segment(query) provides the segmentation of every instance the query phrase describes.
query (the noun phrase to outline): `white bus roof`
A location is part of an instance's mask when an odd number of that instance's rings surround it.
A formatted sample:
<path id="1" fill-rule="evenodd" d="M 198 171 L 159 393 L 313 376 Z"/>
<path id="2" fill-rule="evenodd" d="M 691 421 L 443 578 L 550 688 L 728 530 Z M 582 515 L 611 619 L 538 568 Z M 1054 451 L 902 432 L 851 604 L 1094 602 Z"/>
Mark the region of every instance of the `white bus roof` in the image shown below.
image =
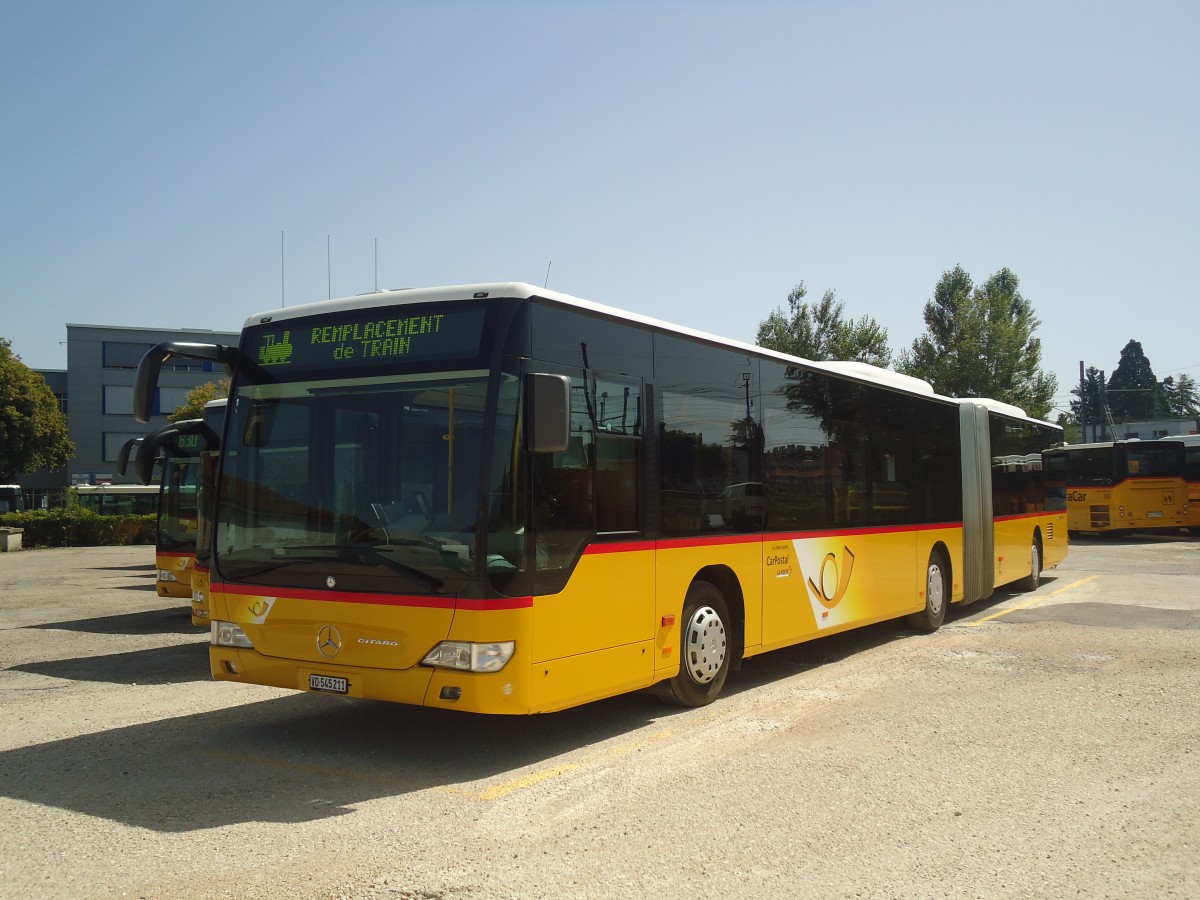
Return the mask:
<path id="1" fill-rule="evenodd" d="M 567 306 L 701 340 L 718 345 L 759 355 L 888 387 L 905 393 L 921 395 L 954 403 L 979 403 L 1001 414 L 1041 424 L 1052 424 L 1033 419 L 1017 407 L 984 398 L 952 398 L 938 395 L 927 381 L 864 363 L 853 361 L 814 361 L 791 356 L 758 346 L 714 335 L 672 323 L 521 282 L 498 282 L 475 284 L 388 290 L 264 311 L 247 318 L 244 327 L 330 313 L 343 313 L 350 310 L 487 297 L 543 298 Z"/>

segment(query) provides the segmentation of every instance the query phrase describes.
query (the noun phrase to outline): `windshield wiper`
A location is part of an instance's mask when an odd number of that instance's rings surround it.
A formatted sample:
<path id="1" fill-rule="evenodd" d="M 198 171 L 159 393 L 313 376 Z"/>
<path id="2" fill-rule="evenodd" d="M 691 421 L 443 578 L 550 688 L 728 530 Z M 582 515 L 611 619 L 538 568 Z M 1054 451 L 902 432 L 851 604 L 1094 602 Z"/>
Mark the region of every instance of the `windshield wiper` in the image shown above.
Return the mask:
<path id="1" fill-rule="evenodd" d="M 320 544 L 316 545 L 294 545 L 275 548 L 275 553 L 283 554 L 252 568 L 237 572 L 239 578 L 252 578 L 294 564 L 314 565 L 332 560 L 352 563 L 357 562 L 382 564 L 392 570 L 422 583 L 433 592 L 441 593 L 445 585 L 444 581 L 420 569 L 389 558 L 371 546 L 356 544 Z"/>
<path id="2" fill-rule="evenodd" d="M 373 546 L 357 544 L 339 544 L 333 546 L 339 551 L 339 560 L 350 554 L 360 554 L 371 559 L 382 563 L 395 571 L 423 580 L 433 591 L 440 593 L 445 585 L 444 581 L 420 569 L 389 558 Z"/>

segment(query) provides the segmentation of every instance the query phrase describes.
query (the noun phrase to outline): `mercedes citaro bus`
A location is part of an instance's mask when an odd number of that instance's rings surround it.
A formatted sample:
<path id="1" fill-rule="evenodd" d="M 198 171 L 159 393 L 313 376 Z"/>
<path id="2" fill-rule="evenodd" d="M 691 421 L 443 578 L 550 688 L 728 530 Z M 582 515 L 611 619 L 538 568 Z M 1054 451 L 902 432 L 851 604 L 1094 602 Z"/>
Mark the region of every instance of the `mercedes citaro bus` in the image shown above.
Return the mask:
<path id="1" fill-rule="evenodd" d="M 145 422 L 162 362 L 176 356 L 218 361 L 232 372 L 212 507 L 210 667 L 218 679 L 488 713 L 541 713 L 647 687 L 684 706 L 709 704 L 744 657 L 900 616 L 922 632 L 939 628 L 951 604 L 968 604 L 1007 584 L 1036 588 L 1043 569 L 1065 558 L 1068 537 L 1062 499 L 1047 490 L 1040 454 L 1062 440 L 1061 430 L 1002 403 L 937 396 L 927 383 L 861 364 L 808 362 L 527 285 L 510 283 L 382 292 L 255 314 L 247 320 L 238 347 L 164 342 L 148 352 L 137 371 L 136 415 Z"/>

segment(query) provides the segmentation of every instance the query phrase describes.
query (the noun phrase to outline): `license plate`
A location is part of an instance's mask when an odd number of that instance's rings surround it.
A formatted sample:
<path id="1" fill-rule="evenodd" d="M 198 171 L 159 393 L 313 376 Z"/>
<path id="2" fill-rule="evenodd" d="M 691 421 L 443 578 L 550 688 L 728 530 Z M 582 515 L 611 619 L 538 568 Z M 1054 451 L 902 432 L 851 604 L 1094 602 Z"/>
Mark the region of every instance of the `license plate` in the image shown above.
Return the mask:
<path id="1" fill-rule="evenodd" d="M 309 679 L 309 690 L 316 691 L 344 694 L 348 693 L 348 679 L 341 677 L 334 677 L 314 674 L 310 674 Z"/>
<path id="2" fill-rule="evenodd" d="M 1161 511 L 1147 511 L 1147 518 L 1162 518 L 1165 514 Z"/>

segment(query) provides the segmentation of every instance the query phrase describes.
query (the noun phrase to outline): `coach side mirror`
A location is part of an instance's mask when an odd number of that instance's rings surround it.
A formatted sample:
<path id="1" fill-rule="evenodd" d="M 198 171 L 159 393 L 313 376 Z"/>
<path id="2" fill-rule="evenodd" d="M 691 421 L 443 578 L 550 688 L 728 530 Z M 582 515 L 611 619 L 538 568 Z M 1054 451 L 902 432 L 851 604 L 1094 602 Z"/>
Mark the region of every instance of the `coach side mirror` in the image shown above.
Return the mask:
<path id="1" fill-rule="evenodd" d="M 567 449 L 569 440 L 571 380 L 569 376 L 540 373 L 529 373 L 526 377 L 526 444 L 531 452 L 540 453 L 562 452 Z"/>

